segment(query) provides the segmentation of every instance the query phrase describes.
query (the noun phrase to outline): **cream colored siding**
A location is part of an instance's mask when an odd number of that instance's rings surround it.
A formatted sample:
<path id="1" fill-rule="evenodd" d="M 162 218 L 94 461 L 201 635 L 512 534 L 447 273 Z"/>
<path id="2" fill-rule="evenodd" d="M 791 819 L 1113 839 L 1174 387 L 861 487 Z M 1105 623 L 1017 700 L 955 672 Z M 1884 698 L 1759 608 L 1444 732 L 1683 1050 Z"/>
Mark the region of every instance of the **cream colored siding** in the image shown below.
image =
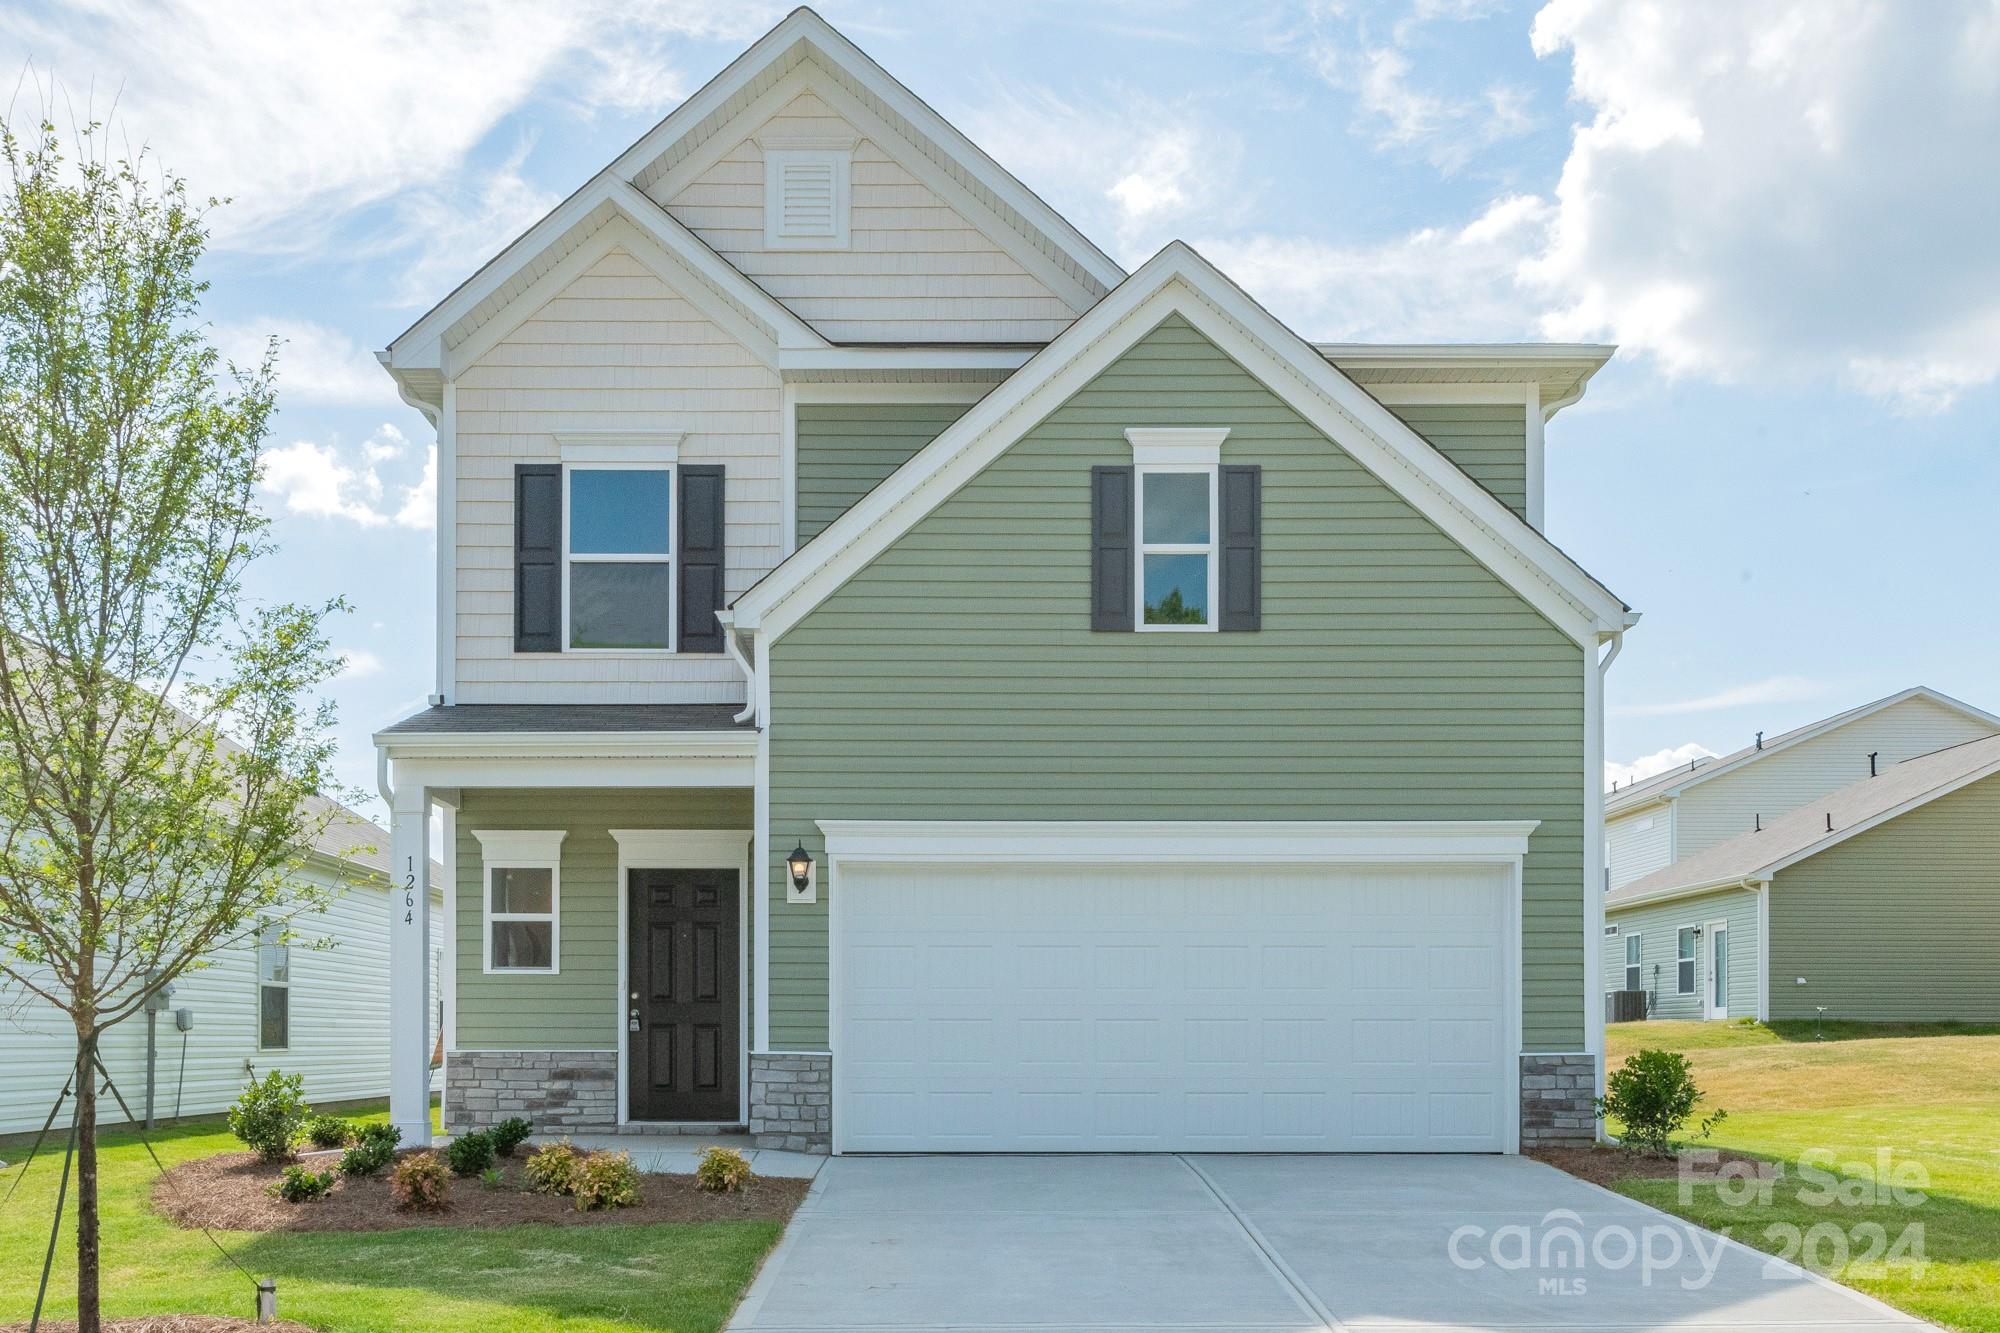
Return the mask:
<path id="1" fill-rule="evenodd" d="M 1659 806 L 1620 819 L 1608 821 L 1606 827 L 1608 886 L 1614 889 L 1670 864 L 1672 860 L 1672 806 Z"/>
<path id="2" fill-rule="evenodd" d="M 1678 931 L 1684 927 L 1707 927 L 1712 921 L 1727 921 L 1729 933 L 1729 963 L 1728 1018 L 1755 1017 L 1757 1012 L 1759 952 L 1757 894 L 1747 889 L 1732 890 L 1606 913 L 1606 925 L 1619 925 L 1620 935 L 1603 939 L 1604 983 L 1607 990 L 1624 989 L 1625 935 L 1635 931 L 1642 935 L 1642 988 L 1651 993 L 1650 1016 L 1659 1019 L 1703 1019 L 1706 977 L 1703 961 L 1707 941 L 1697 941 L 1695 990 L 1692 994 L 1680 994 L 1677 985 Z"/>
<path id="3" fill-rule="evenodd" d="M 458 956 L 455 1050 L 615 1050 L 618 991 L 618 846 L 609 829 L 742 829 L 747 843 L 752 821 L 751 792 L 740 789 L 631 790 L 546 789 L 463 791 L 457 819 L 456 943 Z M 484 867 L 476 831 L 501 830 L 565 830 L 560 855 L 559 906 L 559 971 L 554 974 L 489 974 L 484 971 Z"/>
<path id="4" fill-rule="evenodd" d="M 559 461 L 556 433 L 567 430 L 686 431 L 679 447 L 682 463 L 718 463 L 726 467 L 726 595 L 732 600 L 771 568 L 782 555 L 781 392 L 777 374 L 630 254 L 612 250 L 465 371 L 456 388 L 457 703 L 587 703 L 742 702 L 742 673 L 727 655 L 513 653 L 513 468 L 518 463 Z"/>
<path id="5" fill-rule="evenodd" d="M 1776 874 L 1771 901 L 1771 1017 L 1810 1019 L 1821 1004 L 1832 1019 L 2000 1021 L 2000 778 L 1986 778 L 1847 840 Z"/>
<path id="6" fill-rule="evenodd" d="M 246 1061 L 260 1074 L 273 1070 L 303 1074 L 307 1100 L 326 1102 L 388 1095 L 389 992 L 387 894 L 380 888 L 361 884 L 339 895 L 325 913 L 299 916 L 293 926 L 303 937 L 290 951 L 289 1048 L 283 1052 L 258 1049 L 260 1002 L 254 947 L 246 942 L 215 952 L 208 965 L 177 980 L 169 1005 L 194 1009 L 194 1028 L 183 1037 L 169 1011 L 158 1018 L 157 1115 L 221 1112 L 237 1097 L 246 1079 Z M 74 1028 L 55 1008 L 11 985 L 0 990 L 0 1134 L 38 1129 L 66 1078 L 74 1053 Z M 142 1013 L 111 1028 L 101 1040 L 104 1060 L 135 1114 L 144 1116 L 145 1020 Z M 433 978 L 443 971 L 443 918 L 440 910 L 433 917 Z M 101 1112 L 109 1123 L 123 1118 L 108 1093 Z M 335 882 L 315 868 L 300 873 L 324 885 Z M 320 938 L 334 942 L 327 950 L 307 946 Z"/>
<path id="7" fill-rule="evenodd" d="M 900 164 L 886 146 L 871 140 L 810 92 L 801 94 L 697 176 L 664 198 L 657 183 L 652 191 L 676 218 L 786 306 L 833 342 L 1041 342 L 1052 338 L 1080 313 Z M 775 137 L 853 138 L 851 246 L 845 250 L 764 249 L 764 156 L 757 139 Z"/>
<path id="8" fill-rule="evenodd" d="M 1764 755 L 1736 769 L 1688 788 L 1677 802 L 1676 856 L 1683 859 L 1752 829 L 1759 813 L 1766 823 L 1819 797 L 1867 777 L 1869 752 L 1879 752 L 1879 764 L 1888 765 L 1993 733 L 1988 725 L 1924 698 L 1911 698 L 1822 735 Z"/>
<path id="9" fill-rule="evenodd" d="M 770 846 L 779 857 L 797 840 L 821 847 L 818 819 L 1024 819 L 1539 820 L 1524 867 L 1523 1002 L 1526 1049 L 1576 1052 L 1584 1044 L 1585 944 L 1583 656 L 1577 645 L 1431 523 L 1185 322 L 1164 322 L 791 629 L 772 650 Z M 1130 462 L 1125 426 L 1157 420 L 1231 427 L 1221 461 L 1263 467 L 1263 621 L 1259 632 L 1171 635 L 1090 631 L 1090 468 Z M 817 906 L 787 905 L 776 866 L 770 953 L 771 1041 L 783 1049 L 826 1049 L 828 997 L 827 900 L 841 888 L 824 880 Z"/>

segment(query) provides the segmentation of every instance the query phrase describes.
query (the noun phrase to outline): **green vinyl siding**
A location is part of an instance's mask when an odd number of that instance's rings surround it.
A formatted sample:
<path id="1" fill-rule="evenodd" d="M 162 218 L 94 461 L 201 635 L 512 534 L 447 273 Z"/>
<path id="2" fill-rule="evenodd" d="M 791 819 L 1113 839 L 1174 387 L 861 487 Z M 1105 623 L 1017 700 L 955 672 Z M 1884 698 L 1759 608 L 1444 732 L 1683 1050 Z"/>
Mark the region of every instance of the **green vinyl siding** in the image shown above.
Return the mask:
<path id="1" fill-rule="evenodd" d="M 808 541 L 971 408 L 972 402 L 953 403 L 835 404 L 799 404 L 796 409 L 797 537 L 800 544 Z"/>
<path id="2" fill-rule="evenodd" d="M 1833 1020 L 2000 1020 L 2000 776 L 1970 784 L 1776 873 L 1771 904 L 1771 1012 L 1773 1018 L 1812 1018 L 1821 1004 Z"/>
<path id="3" fill-rule="evenodd" d="M 1526 429 L 1525 406 L 1518 404 L 1466 404 L 1396 405 L 1390 409 L 1466 473 L 1520 516 L 1526 518 Z"/>
<path id="4" fill-rule="evenodd" d="M 616 1048 L 618 849 L 609 829 L 743 829 L 752 826 L 752 793 L 743 789 L 470 789 L 463 791 L 456 821 L 456 1048 L 468 1050 L 611 1050 Z M 559 894 L 559 972 L 555 974 L 485 973 L 483 963 L 484 869 L 475 830 L 562 830 Z"/>
<path id="5" fill-rule="evenodd" d="M 1606 910 L 1606 924 L 1619 926 L 1621 934 L 1604 940 L 1605 989 L 1624 989 L 1625 936 L 1637 931 L 1642 937 L 1642 988 L 1650 992 L 1649 1014 L 1657 1019 L 1700 1019 L 1705 1016 L 1704 941 L 1697 942 L 1694 994 L 1679 994 L 1677 986 L 1678 930 L 1726 920 L 1729 933 L 1728 1018 L 1757 1016 L 1759 947 L 1757 894 L 1751 890 L 1737 889 L 1621 910 Z"/>
<path id="6" fill-rule="evenodd" d="M 1539 819 L 1524 872 L 1524 1039 L 1529 1050 L 1581 1050 L 1585 993 L 1583 962 L 1584 656 L 1578 647 L 1458 545 L 1177 317 L 1154 330 L 782 637 L 771 654 L 771 850 L 776 858 L 799 840 L 818 850 L 817 819 Z M 1144 424 L 1229 426 L 1222 461 L 1263 466 L 1263 630 L 1253 633 L 1159 635 L 1089 631 L 1090 467 L 1130 462 L 1124 428 Z M 773 1047 L 826 1049 L 828 884 L 816 906 L 785 905 L 782 866 L 773 861 L 770 969 Z"/>

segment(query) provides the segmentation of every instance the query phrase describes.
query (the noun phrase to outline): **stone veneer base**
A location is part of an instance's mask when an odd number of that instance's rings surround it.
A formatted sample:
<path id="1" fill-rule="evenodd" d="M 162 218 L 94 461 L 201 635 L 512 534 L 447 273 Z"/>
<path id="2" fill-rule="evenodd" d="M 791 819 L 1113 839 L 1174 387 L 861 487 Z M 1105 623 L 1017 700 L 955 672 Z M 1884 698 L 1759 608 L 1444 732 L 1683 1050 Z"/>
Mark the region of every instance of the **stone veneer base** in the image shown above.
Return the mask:
<path id="1" fill-rule="evenodd" d="M 754 1053 L 750 1055 L 750 1099 L 748 1127 L 758 1147 L 825 1154 L 831 1151 L 831 1055 L 821 1054 Z"/>
<path id="2" fill-rule="evenodd" d="M 1572 1052 L 1568 1054 L 1525 1054 L 1520 1057 L 1520 1146 L 1524 1151 L 1542 1147 L 1588 1147 L 1595 1141 L 1596 1056 Z"/>
<path id="3" fill-rule="evenodd" d="M 450 1051 L 447 1057 L 443 1121 L 449 1133 L 476 1131 L 514 1116 L 527 1117 L 538 1133 L 608 1131 L 617 1129 L 617 1055 L 610 1051 L 497 1051 Z"/>

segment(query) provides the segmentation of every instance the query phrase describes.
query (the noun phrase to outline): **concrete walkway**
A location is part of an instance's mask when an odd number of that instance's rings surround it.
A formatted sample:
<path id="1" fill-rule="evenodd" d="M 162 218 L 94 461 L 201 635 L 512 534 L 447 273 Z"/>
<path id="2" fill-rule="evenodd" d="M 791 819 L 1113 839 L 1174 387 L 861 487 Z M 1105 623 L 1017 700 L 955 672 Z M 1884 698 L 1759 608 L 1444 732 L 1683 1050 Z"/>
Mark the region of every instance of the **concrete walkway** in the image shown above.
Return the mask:
<path id="1" fill-rule="evenodd" d="M 1922 1325 L 1871 1300 L 1525 1158 L 1507 1157 L 1099 1156 L 840 1158 L 829 1161 L 729 1327 L 733 1330 L 786 1333 L 838 1330 L 1112 1330 L 1541 1329 L 1774 1329 L 1869 1333 Z M 1585 1247 L 1571 1259 L 1570 1233 Z"/>
<path id="2" fill-rule="evenodd" d="M 763 1176 L 812 1179 L 830 1159 L 825 1156 L 756 1147 L 752 1138 L 746 1135 L 685 1136 L 629 1134 L 578 1134 L 568 1138 L 578 1149 L 628 1151 L 636 1168 L 643 1172 L 691 1174 L 704 1151 L 712 1145 L 735 1148 L 749 1161 L 754 1173 Z M 552 1141 L 538 1137 L 534 1142 Z"/>

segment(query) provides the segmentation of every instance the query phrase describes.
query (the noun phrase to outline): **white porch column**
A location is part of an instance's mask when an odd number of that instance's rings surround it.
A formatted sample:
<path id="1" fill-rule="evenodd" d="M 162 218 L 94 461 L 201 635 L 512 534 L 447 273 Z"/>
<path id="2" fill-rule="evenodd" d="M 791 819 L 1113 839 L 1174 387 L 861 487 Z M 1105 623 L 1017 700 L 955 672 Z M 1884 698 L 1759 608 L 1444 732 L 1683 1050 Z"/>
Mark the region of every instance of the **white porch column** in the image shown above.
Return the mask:
<path id="1" fill-rule="evenodd" d="M 401 1131 L 402 1146 L 425 1146 L 431 1142 L 429 1063 L 432 1050 L 429 1004 L 430 992 L 429 789 L 407 780 L 395 790 L 391 814 L 390 1041 L 390 1122 Z"/>

